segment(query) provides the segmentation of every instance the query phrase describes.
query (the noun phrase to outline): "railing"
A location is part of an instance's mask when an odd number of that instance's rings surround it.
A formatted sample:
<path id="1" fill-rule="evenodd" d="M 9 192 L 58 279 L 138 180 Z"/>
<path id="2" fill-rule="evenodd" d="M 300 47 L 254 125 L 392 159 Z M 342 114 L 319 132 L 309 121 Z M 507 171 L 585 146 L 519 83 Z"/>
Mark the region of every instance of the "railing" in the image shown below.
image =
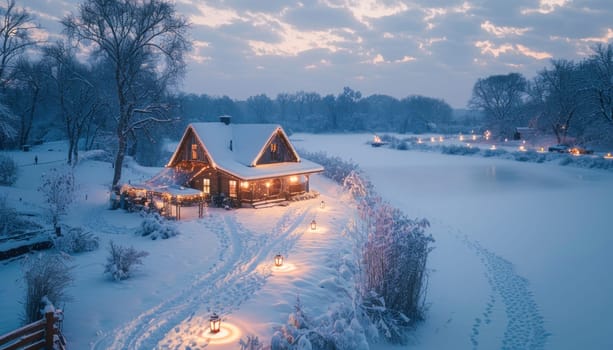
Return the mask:
<path id="1" fill-rule="evenodd" d="M 40 349 L 55 350 L 66 350 L 66 342 L 61 332 L 61 323 L 63 319 L 63 314 L 61 310 L 57 310 L 49 303 L 45 308 L 45 312 L 43 318 L 6 334 L 0 336 L 0 350 L 15 350 L 19 349 L 26 350 L 36 350 Z"/>

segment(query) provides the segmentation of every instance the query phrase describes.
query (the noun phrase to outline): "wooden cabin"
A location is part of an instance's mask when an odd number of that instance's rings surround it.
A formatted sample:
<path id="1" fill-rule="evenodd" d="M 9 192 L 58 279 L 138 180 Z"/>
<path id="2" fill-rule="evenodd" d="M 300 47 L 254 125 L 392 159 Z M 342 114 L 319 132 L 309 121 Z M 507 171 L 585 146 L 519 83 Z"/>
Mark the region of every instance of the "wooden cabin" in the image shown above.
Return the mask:
<path id="1" fill-rule="evenodd" d="M 187 127 L 173 155 L 163 171 L 141 185 L 131 185 L 130 191 L 145 191 L 147 197 L 155 196 L 166 198 L 169 203 L 209 201 L 218 206 L 229 201 L 234 206 L 256 206 L 261 204 L 285 201 L 309 191 L 309 176 L 324 171 L 322 165 L 300 158 L 281 126 L 274 124 L 231 124 L 229 116 L 221 116 L 219 122 L 193 123 Z"/>

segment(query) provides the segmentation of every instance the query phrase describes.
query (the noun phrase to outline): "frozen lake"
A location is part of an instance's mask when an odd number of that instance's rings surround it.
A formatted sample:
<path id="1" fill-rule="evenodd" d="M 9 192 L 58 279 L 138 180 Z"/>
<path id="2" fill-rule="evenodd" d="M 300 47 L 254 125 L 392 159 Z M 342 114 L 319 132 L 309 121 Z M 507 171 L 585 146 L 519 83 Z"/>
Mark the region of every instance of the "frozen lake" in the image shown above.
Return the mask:
<path id="1" fill-rule="evenodd" d="M 431 275 L 428 297 L 430 308 L 425 324 L 418 332 L 415 342 L 422 348 L 452 347 L 457 348 L 497 348 L 517 346 L 556 349 L 613 349 L 613 322 L 607 315 L 613 311 L 613 275 L 609 272 L 613 263 L 613 239 L 611 199 L 613 195 L 613 174 L 609 172 L 481 157 L 443 155 L 438 153 L 394 150 L 383 148 L 373 148 L 365 144 L 373 136 L 365 135 L 294 135 L 295 146 L 312 151 L 321 151 L 357 162 L 372 181 L 380 195 L 412 217 L 425 217 L 431 221 L 431 232 L 436 240 L 430 261 Z"/>

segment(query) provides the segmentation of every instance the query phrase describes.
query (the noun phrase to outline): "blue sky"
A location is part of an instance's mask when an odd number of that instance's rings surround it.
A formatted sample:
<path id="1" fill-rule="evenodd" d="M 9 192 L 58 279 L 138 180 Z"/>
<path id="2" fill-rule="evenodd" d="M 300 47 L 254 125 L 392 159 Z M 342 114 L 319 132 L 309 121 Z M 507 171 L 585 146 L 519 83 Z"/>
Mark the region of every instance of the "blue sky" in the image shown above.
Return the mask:
<path id="1" fill-rule="evenodd" d="M 367 95 L 379 93 L 401 98 L 417 94 L 443 99 L 456 108 L 465 107 L 476 79 L 494 74 L 518 72 L 529 78 L 548 65 L 551 59 L 561 58 L 577 60 L 590 55 L 590 47 L 598 43 L 613 42 L 613 3 L 609 0 L 582 1 L 574 0 L 518 0 L 482 1 L 420 0 L 412 1 L 350 0 L 285 1 L 221 0 L 212 1 L 190 0 L 176 0 L 177 11 L 191 22 L 190 35 L 194 45 L 188 59 L 188 72 L 182 86 L 183 91 L 242 99 L 263 92 L 273 99 L 279 92 L 315 91 L 321 94 L 339 94 L 346 85 Z M 18 0 L 18 4 L 31 10 L 43 28 L 40 35 L 51 40 L 61 29 L 57 21 L 70 12 L 76 12 L 78 0 Z"/>

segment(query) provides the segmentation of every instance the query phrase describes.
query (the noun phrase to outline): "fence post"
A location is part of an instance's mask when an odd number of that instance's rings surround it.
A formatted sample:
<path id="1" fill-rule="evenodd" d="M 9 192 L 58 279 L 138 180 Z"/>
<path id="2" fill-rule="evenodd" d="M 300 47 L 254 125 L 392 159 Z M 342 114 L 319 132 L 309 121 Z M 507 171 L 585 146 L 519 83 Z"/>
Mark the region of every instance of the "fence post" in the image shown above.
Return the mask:
<path id="1" fill-rule="evenodd" d="M 55 321 L 54 315 L 54 311 L 52 308 L 51 310 L 47 309 L 45 315 L 45 348 L 48 349 L 53 349 L 55 329 L 54 325 Z"/>

